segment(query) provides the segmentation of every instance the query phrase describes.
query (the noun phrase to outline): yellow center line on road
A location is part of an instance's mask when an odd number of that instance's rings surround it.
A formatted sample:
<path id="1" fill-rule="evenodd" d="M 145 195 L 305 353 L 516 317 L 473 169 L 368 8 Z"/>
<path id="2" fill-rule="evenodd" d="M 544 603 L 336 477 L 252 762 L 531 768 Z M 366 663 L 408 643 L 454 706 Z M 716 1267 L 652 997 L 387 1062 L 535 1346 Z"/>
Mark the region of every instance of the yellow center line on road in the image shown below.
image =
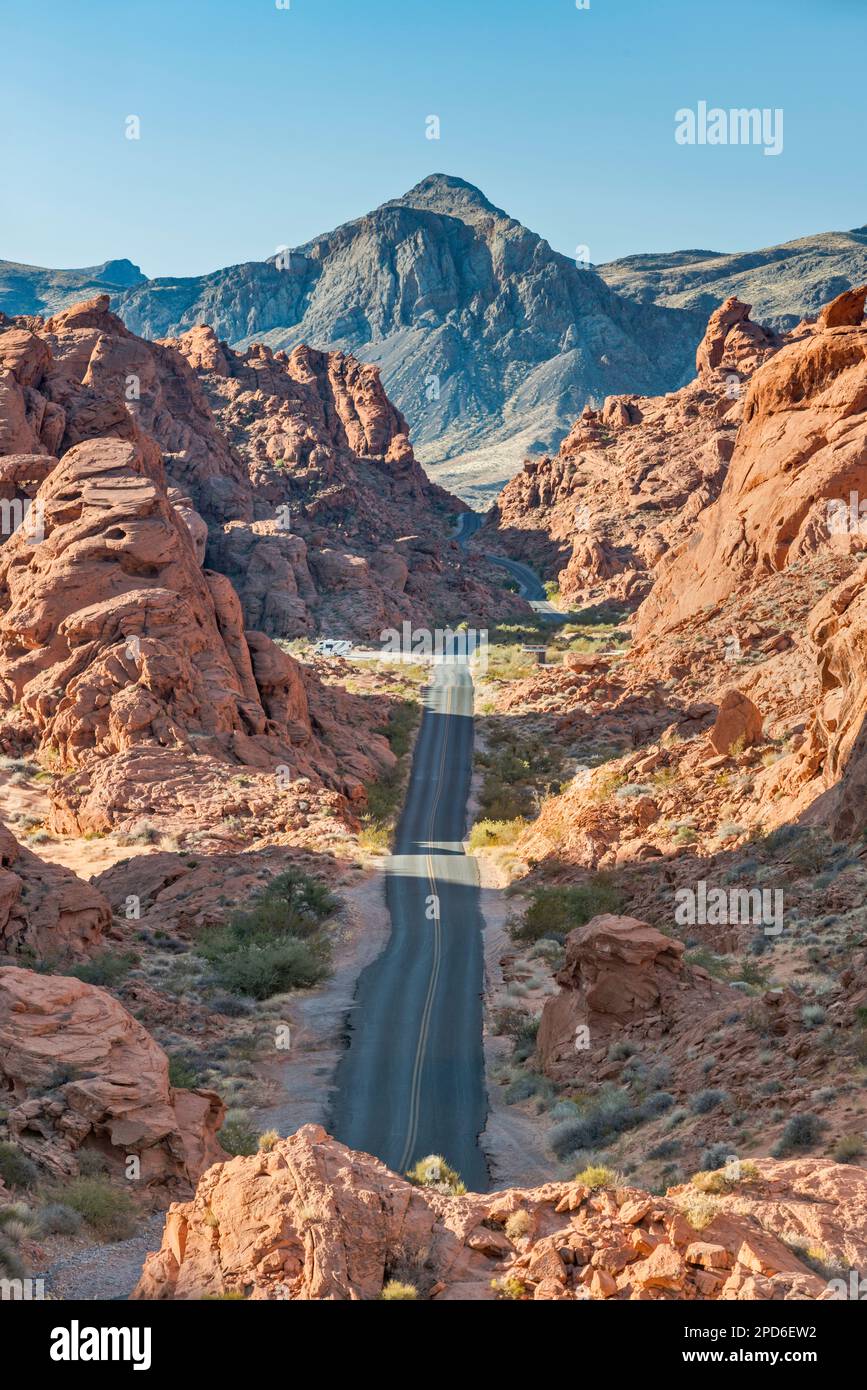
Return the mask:
<path id="1" fill-rule="evenodd" d="M 398 1167 L 402 1175 L 405 1171 L 417 1138 L 421 1096 L 421 1078 L 441 960 L 441 928 L 435 869 L 431 849 L 434 835 L 436 814 L 442 793 L 449 729 L 448 720 L 451 714 L 452 694 L 455 687 L 449 685 L 447 689 L 443 739 L 435 793 L 432 803 L 428 826 L 426 864 L 431 895 L 436 899 L 434 920 L 434 953 L 417 1044 L 411 1084 L 409 1117 L 405 1147 Z"/>

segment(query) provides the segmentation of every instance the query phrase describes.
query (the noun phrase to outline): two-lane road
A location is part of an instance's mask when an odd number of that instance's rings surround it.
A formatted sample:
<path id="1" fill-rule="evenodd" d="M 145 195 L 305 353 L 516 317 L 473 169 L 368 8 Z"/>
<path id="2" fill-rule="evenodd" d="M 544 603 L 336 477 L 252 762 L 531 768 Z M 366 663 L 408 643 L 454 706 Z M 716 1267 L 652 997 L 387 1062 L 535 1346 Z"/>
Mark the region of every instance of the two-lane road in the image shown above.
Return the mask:
<path id="1" fill-rule="evenodd" d="M 485 552 L 485 558 L 490 562 L 506 570 L 518 585 L 521 596 L 527 599 L 532 609 L 546 621 L 556 621 L 565 619 L 565 615 L 548 600 L 544 586 L 536 574 L 529 566 L 506 557 Z M 484 523 L 484 515 L 474 512 L 460 514 L 454 536 L 464 548 L 471 536 L 477 532 Z"/>
<path id="2" fill-rule="evenodd" d="M 473 683 L 465 662 L 436 664 L 415 749 L 409 787 L 386 877 L 386 899 L 393 929 L 385 950 L 361 975 L 350 1020 L 349 1046 L 339 1065 L 331 1118 L 334 1136 L 354 1148 L 373 1153 L 400 1173 L 431 1152 L 442 1154 L 472 1190 L 485 1190 L 489 1178 L 478 1139 L 485 1125 L 487 1109 L 482 1041 L 483 952 L 476 866 L 462 850 L 473 750 Z"/>

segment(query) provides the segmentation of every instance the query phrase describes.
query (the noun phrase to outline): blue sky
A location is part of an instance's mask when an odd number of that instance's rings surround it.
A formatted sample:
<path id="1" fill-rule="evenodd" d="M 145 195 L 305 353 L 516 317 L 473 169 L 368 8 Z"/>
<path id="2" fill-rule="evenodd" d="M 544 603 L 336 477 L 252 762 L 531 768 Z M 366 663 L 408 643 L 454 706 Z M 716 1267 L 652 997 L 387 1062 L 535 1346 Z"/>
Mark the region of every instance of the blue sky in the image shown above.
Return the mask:
<path id="1" fill-rule="evenodd" d="M 860 68 L 867 32 L 864 0 L 596 0 L 580 11 L 572 0 L 295 0 L 283 11 L 271 0 L 39 0 L 1 0 L 4 66 L 0 105 L 4 136 L 0 257 L 51 266 L 80 266 L 127 255 L 151 275 L 200 273 L 300 243 L 405 191 L 430 171 L 459 174 L 567 254 L 584 244 L 598 263 L 630 252 L 695 247 L 737 251 L 867 222 L 864 166 L 867 90 Z M 674 142 L 674 112 L 701 100 L 713 105 L 784 108 L 784 150 L 779 157 L 765 157 L 759 147 L 681 147 Z M 141 140 L 124 138 L 126 116 L 141 117 Z M 440 141 L 425 139 L 425 117 L 440 116 Z"/>

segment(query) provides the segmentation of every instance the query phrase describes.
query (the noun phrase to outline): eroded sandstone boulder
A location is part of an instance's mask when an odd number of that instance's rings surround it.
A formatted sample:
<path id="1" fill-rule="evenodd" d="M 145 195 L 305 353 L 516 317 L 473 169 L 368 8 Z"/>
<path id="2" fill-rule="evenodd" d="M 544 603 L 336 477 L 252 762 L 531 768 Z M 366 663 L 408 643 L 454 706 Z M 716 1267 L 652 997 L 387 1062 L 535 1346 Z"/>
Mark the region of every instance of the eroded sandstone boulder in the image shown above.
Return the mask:
<path id="1" fill-rule="evenodd" d="M 141 1183 L 187 1186 L 223 1154 L 216 1137 L 225 1109 L 217 1094 L 204 1090 L 180 1090 L 169 1085 L 167 1056 L 144 1028 L 106 991 L 76 979 L 8 967 L 0 970 L 0 1084 L 7 1113 L 7 1124 L 14 1141 L 43 1167 L 60 1176 L 77 1173 L 80 1150 L 97 1150 L 116 1172 L 123 1173 L 129 1156 L 139 1159 Z"/>
<path id="2" fill-rule="evenodd" d="M 43 860 L 20 844 L 5 826 L 0 825 L 0 955 L 14 957 L 26 952 L 41 960 L 60 961 L 86 958 L 101 946 L 111 925 L 111 907 L 103 893 L 62 866 Z"/>

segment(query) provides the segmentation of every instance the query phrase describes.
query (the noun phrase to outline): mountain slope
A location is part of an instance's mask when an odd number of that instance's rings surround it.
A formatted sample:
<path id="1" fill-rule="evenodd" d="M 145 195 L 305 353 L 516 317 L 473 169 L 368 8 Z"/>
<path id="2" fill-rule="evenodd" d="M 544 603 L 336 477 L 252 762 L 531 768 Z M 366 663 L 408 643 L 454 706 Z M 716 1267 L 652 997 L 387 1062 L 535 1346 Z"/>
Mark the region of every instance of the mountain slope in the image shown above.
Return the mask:
<path id="1" fill-rule="evenodd" d="M 867 226 L 844 232 L 829 232 L 750 252 L 730 254 L 699 250 L 632 256 L 596 267 L 599 274 L 611 288 L 641 303 L 653 303 L 708 314 L 730 295 L 750 303 L 755 320 L 782 331 L 794 327 L 802 317 L 816 315 L 824 304 L 850 286 L 867 280 Z"/>
<path id="2" fill-rule="evenodd" d="M 12 315 L 51 315 L 98 293 L 118 294 L 147 280 L 139 268 L 125 258 L 82 269 L 57 270 L 0 260 L 0 311 Z"/>
<path id="3" fill-rule="evenodd" d="M 664 391 L 684 382 L 704 323 L 699 317 L 625 299 L 612 292 L 594 272 L 582 269 L 493 205 L 473 186 L 449 176 L 432 175 L 403 197 L 279 257 L 187 280 L 159 279 L 132 288 L 114 299 L 114 307 L 135 332 L 153 338 L 176 336 L 205 321 L 227 342 L 246 347 L 254 338 L 277 350 L 305 343 L 319 349 L 348 351 L 381 367 L 386 390 L 407 417 L 424 463 L 448 463 L 437 479 L 473 491 L 485 496 L 508 476 L 521 449 L 555 447 L 587 399 L 627 390 Z"/>

